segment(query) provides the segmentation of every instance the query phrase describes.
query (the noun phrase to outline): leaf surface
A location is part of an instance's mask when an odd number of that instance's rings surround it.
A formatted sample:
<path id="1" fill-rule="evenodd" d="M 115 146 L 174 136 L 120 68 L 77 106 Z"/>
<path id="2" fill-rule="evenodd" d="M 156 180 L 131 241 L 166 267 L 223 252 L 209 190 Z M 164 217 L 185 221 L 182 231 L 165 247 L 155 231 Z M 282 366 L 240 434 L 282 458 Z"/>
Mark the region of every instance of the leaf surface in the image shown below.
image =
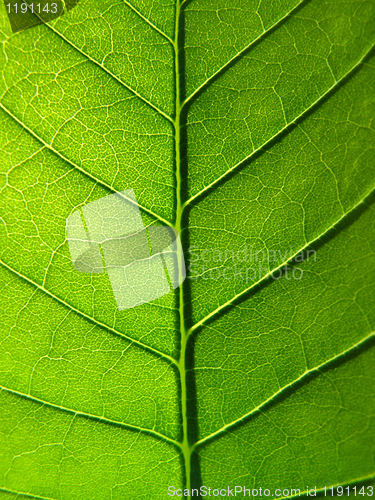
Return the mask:
<path id="1" fill-rule="evenodd" d="M 103 1 L 81 0 L 75 9 L 48 24 L 13 35 L 1 4 L 1 197 L 0 488 L 0 499 L 98 500 L 167 498 L 169 485 L 177 488 L 241 486 L 270 489 L 270 498 L 277 498 L 276 489 L 369 484 L 375 473 L 374 435 L 375 229 L 375 125 L 375 3 L 367 0 L 284 0 L 280 2 L 225 0 L 189 0 L 176 4 L 171 0 Z M 107 274 L 87 275 L 74 270 L 65 233 L 66 219 L 77 209 L 104 196 L 130 188 L 134 189 L 145 225 L 170 225 L 180 232 L 190 271 L 181 288 L 152 302 L 119 312 Z"/>

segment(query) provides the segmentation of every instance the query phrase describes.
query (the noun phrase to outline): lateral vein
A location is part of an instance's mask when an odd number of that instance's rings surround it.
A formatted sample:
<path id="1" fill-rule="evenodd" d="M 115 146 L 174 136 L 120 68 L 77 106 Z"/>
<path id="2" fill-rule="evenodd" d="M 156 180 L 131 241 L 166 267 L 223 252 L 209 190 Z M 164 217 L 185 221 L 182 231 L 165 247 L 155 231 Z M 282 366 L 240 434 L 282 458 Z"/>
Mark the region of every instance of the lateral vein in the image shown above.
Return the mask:
<path id="1" fill-rule="evenodd" d="M 45 400 L 2 386 L 0 386 L 0 390 L 15 395 L 24 399 L 56 409 L 66 413 L 97 421 L 107 425 L 111 425 L 125 428 L 129 430 L 137 431 L 144 434 L 150 435 L 161 440 L 164 440 L 177 447 L 182 448 L 179 442 L 156 431 L 138 426 L 117 421 L 95 415 L 85 412 L 79 411 L 49 402 Z"/>
<path id="2" fill-rule="evenodd" d="M 182 208 L 183 210 L 197 198 L 207 193 L 220 182 L 224 180 L 233 172 L 239 169 L 247 163 L 258 153 L 290 128 L 301 120 L 308 112 L 312 110 L 328 95 L 337 88 L 337 86 L 352 74 L 363 62 L 375 47 L 373 44 L 370 48 L 350 69 L 317 99 L 301 113 L 260 146 L 250 153 L 251 154 L 244 158 L 234 166 L 229 169 L 224 173 L 200 191 L 188 199 L 184 204 Z"/>
<path id="3" fill-rule="evenodd" d="M 360 483 L 374 479 L 375 479 L 375 473 L 371 473 L 371 474 L 357 478 L 354 479 L 346 482 L 336 483 L 336 484 L 316 489 L 316 492 L 319 493 L 327 490 L 333 488 L 340 486 L 344 487 Z M 284 497 L 278 497 L 282 500 L 290 498 L 296 498 L 291 496 L 286 496 Z M 307 494 L 307 490 L 305 490 L 300 493 L 300 496 L 304 495 L 308 496 Z"/>
<path id="4" fill-rule="evenodd" d="M 50 297 L 78 315 L 89 321 L 95 325 L 104 329 L 117 336 L 126 340 L 144 350 L 157 356 L 167 362 L 177 367 L 177 361 L 172 357 L 125 334 L 120 332 L 113 328 L 97 320 L 86 314 L 52 293 L 43 286 L 35 282 L 22 274 L 1 260 L 0 259 L 0 264 L 14 274 L 28 283 L 32 285 Z"/>
<path id="5" fill-rule="evenodd" d="M 284 21 L 287 17 L 291 16 L 294 12 L 300 8 L 303 3 L 307 3 L 312 0 L 300 0 L 298 4 L 291 9 L 281 18 L 265 30 L 257 37 L 253 40 L 246 46 L 237 53 L 230 59 L 220 68 L 216 71 L 204 82 L 191 94 L 186 98 L 182 104 L 182 108 L 186 105 L 198 94 L 204 89 L 208 87 L 212 82 L 219 74 L 224 72 L 229 66 L 237 60 L 241 58 L 245 53 L 251 49 L 251 47 L 268 35 L 270 31 L 271 31 Z"/>
<path id="6" fill-rule="evenodd" d="M 174 122 L 171 117 L 135 90 L 120 79 L 113 73 L 110 70 L 94 59 L 88 54 L 78 47 L 61 33 L 48 23 L 45 23 L 40 16 L 36 13 L 34 13 L 35 16 L 42 20 L 42 24 L 46 26 L 54 33 L 63 40 L 69 45 L 76 51 L 88 60 L 98 67 L 130 92 L 167 120 L 172 123 Z M 127 4 L 126 0 L 121 0 L 126 4 Z"/>
<path id="7" fill-rule="evenodd" d="M 166 39 L 173 46 L 173 42 L 171 38 L 153 23 L 139 11 L 130 3 L 126 0 L 122 1 L 135 13 L 141 18 L 153 29 Z"/>
<path id="8" fill-rule="evenodd" d="M 4 487 L 0 487 L 0 492 L 10 493 L 13 494 L 18 495 L 22 495 L 23 497 L 35 499 L 40 500 L 58 500 L 51 497 L 47 497 L 35 495 L 30 493 L 26 493 L 10 489 Z"/>
<path id="9" fill-rule="evenodd" d="M 64 161 L 69 165 L 75 169 L 79 171 L 84 175 L 101 186 L 114 193 L 118 193 L 118 191 L 110 185 L 103 181 L 97 178 L 75 163 L 69 159 L 45 141 L 32 130 L 18 118 L 0 101 L 0 108 L 10 117 L 15 121 L 27 132 L 49 150 Z M 171 227 L 173 227 L 172 223 L 156 213 L 140 204 L 129 198 L 129 199 L 122 195 L 129 203 L 136 204 L 142 210 L 146 213 L 150 215 L 161 222 Z"/>
<path id="10" fill-rule="evenodd" d="M 313 368 L 306 370 L 301 376 L 284 386 L 251 411 L 245 414 L 214 432 L 198 441 L 194 445 L 194 449 L 220 436 L 240 423 L 245 424 L 251 416 L 260 411 L 265 406 L 288 389 L 292 387 L 297 383 L 307 378 L 310 373 L 319 372 L 322 368 L 327 367 L 337 360 L 348 354 L 367 342 L 372 338 L 375 338 L 375 332 L 372 332 L 355 344 L 350 347 Z"/>
<path id="11" fill-rule="evenodd" d="M 236 301 L 253 289 L 270 278 L 272 274 L 281 269 L 295 258 L 299 254 L 304 250 L 314 243 L 318 241 L 328 233 L 344 219 L 348 216 L 357 208 L 366 201 L 366 200 L 375 190 L 375 185 L 373 185 L 362 199 L 354 205 L 345 213 L 315 238 L 309 241 L 290 257 L 278 266 L 274 268 L 257 281 L 221 305 L 198 322 L 189 329 L 188 334 L 189 336 L 198 328 L 218 314 L 227 307 L 231 305 Z"/>

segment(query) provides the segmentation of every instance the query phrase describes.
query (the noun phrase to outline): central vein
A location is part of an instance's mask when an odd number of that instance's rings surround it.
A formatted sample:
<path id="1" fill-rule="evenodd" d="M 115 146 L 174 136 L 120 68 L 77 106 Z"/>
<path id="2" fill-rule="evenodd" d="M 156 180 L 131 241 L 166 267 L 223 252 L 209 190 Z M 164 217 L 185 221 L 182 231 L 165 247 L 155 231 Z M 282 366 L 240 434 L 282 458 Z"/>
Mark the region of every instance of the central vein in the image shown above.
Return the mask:
<path id="1" fill-rule="evenodd" d="M 175 94 L 175 113 L 174 126 L 175 148 L 176 188 L 176 215 L 175 228 L 181 235 L 182 225 L 183 202 L 181 160 L 181 115 L 182 107 L 181 84 L 181 77 L 180 48 L 180 26 L 181 4 L 179 0 L 176 5 L 175 24 L 175 34 L 173 43 L 174 51 Z M 191 455 L 192 449 L 189 442 L 188 409 L 188 393 L 186 373 L 186 351 L 188 334 L 185 322 L 184 305 L 184 288 L 182 283 L 179 288 L 179 301 L 180 339 L 180 353 L 178 365 L 181 387 L 182 436 L 182 448 L 184 460 L 186 488 L 190 491 L 191 475 Z M 181 263 L 179 261 L 179 268 L 181 273 Z"/>

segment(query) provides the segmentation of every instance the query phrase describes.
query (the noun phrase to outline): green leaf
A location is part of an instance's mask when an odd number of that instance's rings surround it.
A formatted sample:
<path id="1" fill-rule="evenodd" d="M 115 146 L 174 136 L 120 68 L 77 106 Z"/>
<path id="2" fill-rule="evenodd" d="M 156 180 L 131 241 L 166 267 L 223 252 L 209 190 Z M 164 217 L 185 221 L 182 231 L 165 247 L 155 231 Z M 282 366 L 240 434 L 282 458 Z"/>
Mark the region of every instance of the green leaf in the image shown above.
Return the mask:
<path id="1" fill-rule="evenodd" d="M 1 3 L 1 154 L 0 499 L 105 500 L 169 499 L 168 488 L 267 488 L 275 499 L 277 488 L 301 490 L 343 485 L 372 486 L 375 473 L 375 356 L 374 343 L 375 321 L 375 3 L 371 0 L 285 0 L 278 2 L 243 0 L 186 0 L 182 2 L 145 0 L 81 0 L 72 11 L 49 23 L 12 35 L 5 8 Z M 145 225 L 168 225 L 180 232 L 189 270 L 187 279 L 179 289 L 152 302 L 119 312 L 107 274 L 81 274 L 73 268 L 65 231 L 66 219 L 76 210 L 97 199 L 127 189 L 134 189 Z"/>

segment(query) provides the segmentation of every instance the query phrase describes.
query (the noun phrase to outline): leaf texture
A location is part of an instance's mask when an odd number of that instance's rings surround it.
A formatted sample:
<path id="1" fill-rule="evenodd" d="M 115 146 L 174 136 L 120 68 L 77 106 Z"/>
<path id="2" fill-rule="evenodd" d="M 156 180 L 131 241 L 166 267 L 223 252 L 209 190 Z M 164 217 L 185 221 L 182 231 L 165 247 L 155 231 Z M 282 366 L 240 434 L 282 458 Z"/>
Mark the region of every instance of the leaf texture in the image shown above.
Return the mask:
<path id="1" fill-rule="evenodd" d="M 340 484 L 371 485 L 375 474 L 375 396 L 374 392 L 375 272 L 375 3 L 371 0 L 284 0 L 276 2 L 245 0 L 161 0 L 81 0 L 76 8 L 55 21 L 12 35 L 3 3 L 1 7 L 1 177 L 0 476 L 0 499 L 97 500 L 168 498 L 168 487 L 185 488 L 241 486 L 269 488 L 274 499 L 276 488 L 320 489 Z M 118 311 L 107 274 L 82 274 L 73 269 L 65 232 L 66 219 L 76 210 L 100 197 L 132 188 L 138 199 L 144 225 L 169 225 L 179 231 L 190 268 L 187 281 L 174 292 L 132 309 Z"/>

